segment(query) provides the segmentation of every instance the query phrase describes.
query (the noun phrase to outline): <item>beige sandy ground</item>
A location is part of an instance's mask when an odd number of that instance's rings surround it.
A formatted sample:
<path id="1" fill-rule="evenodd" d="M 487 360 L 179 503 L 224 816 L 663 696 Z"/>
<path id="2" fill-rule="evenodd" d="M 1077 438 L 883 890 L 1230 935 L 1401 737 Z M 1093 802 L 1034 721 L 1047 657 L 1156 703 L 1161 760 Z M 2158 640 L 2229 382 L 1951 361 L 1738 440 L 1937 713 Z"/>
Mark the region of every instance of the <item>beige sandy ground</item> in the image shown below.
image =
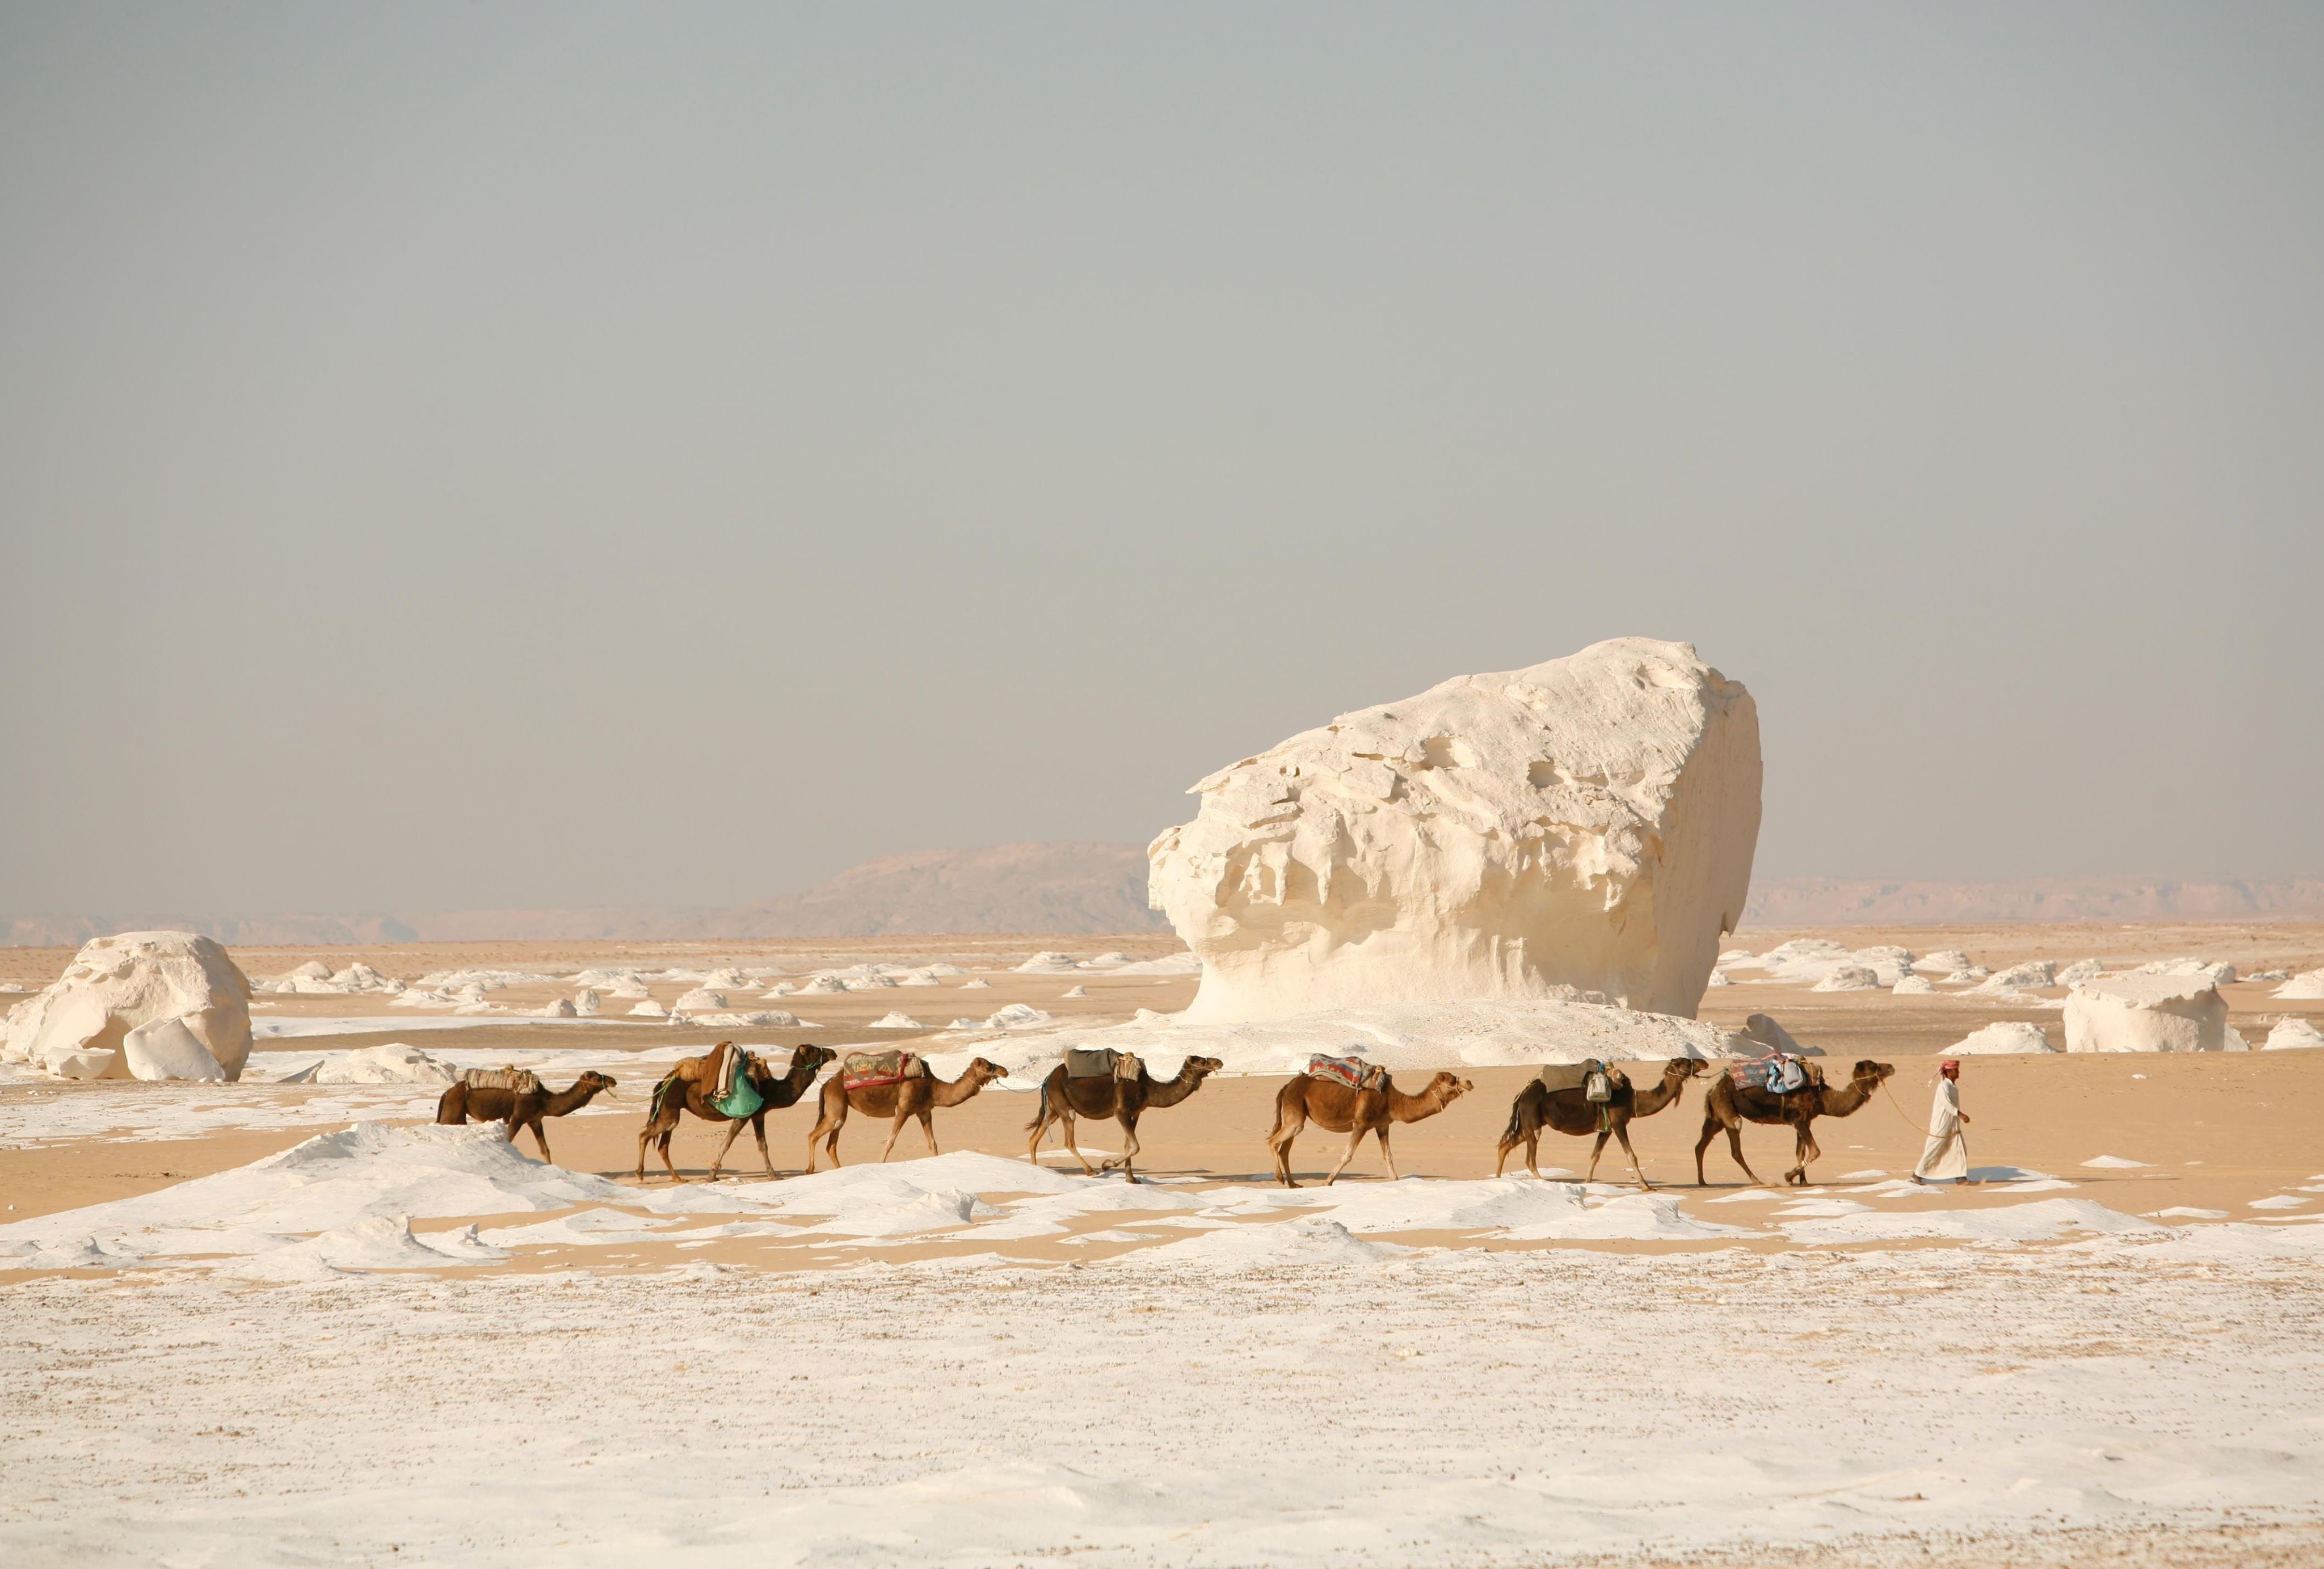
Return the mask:
<path id="1" fill-rule="evenodd" d="M 161 1548 L 195 1522 L 232 1562 L 263 1541 L 271 1562 L 526 1561 L 534 1526 L 448 1535 L 468 1457 L 502 1499 L 553 1511 L 560 1490 L 604 1474 L 609 1509 L 634 1526 L 662 1463 L 748 1476 L 759 1463 L 802 1479 L 753 1508 L 780 1534 L 853 1488 L 892 1487 L 896 1519 L 873 1508 L 816 1540 L 861 1540 L 849 1562 L 917 1562 L 881 1535 L 930 1518 L 922 1492 L 957 1471 L 964 1500 L 994 1446 L 1046 1469 L 1010 1508 L 1054 1515 L 1154 1449 L 1186 1464 L 1216 1449 L 1221 1474 L 1336 1454 L 1426 1481 L 1441 1429 L 1452 1476 L 1502 1432 L 1523 1486 L 1758 1425 L 1768 1481 L 1715 1482 L 1713 1469 L 1672 1481 L 1675 1496 L 1722 1486 L 1776 1485 L 1790 1456 L 1846 1454 L 1851 1412 L 1835 1382 L 1853 1364 L 1868 1412 L 1915 1409 L 1917 1380 L 1948 1355 L 1975 1381 L 1969 1403 L 1929 1405 L 1914 1420 L 2006 1437 L 2044 1425 L 2119 1447 L 2159 1418 L 2107 1367 L 2179 1376 L 2190 1356 L 2240 1381 L 2229 1407 L 2264 1411 L 2268 1370 L 2316 1315 L 2315 1286 L 2292 1267 L 2138 1266 L 2071 1250 L 1941 1252 L 1949 1244 L 1803 1245 L 1777 1232 L 1706 1243 L 1481 1240 L 1403 1232 L 1397 1243 L 1457 1242 L 1442 1283 L 1320 1270 L 1123 1278 L 1088 1269 L 948 1277 L 942 1241 L 860 1250 L 723 1240 L 530 1251 L 488 1275 L 433 1284 L 410 1276 L 368 1297 L 145 1277 L 0 1274 L 0 1298 L 26 1316 L 11 1381 L 28 1412 L 0 1490 L 0 1533 L 39 1562 L 113 1542 Z M 2324 1053 L 1972 1058 L 1963 1078 L 1977 1162 L 2054 1172 L 2074 1196 L 2138 1215 L 2181 1205 L 2255 1218 L 2251 1202 L 2324 1175 Z M 934 1025 L 1023 1001 L 1064 1018 L 1182 1007 L 1194 982 L 996 973 L 1039 946 L 1148 955 L 1153 938 L 883 939 L 862 944 L 464 945 L 237 955 L 256 975 L 359 957 L 406 978 L 455 965 L 964 963 L 991 982 L 734 1005 L 790 1009 L 816 1029 L 696 1031 L 658 1024 L 394 1030 L 281 1044 L 283 1052 L 408 1038 L 421 1046 L 660 1051 L 722 1035 L 772 1044 L 912 1039 L 862 1027 L 900 1008 Z M 1800 1567 L 2324 1564 L 2324 1530 L 2314 1518 L 2204 1505 L 2205 1494 L 2166 1515 L 1954 1535 L 1912 1524 L 1917 1477 L 1831 1545 L 1603 1550 L 1609 1563 Z M 1753 1011 L 1778 1017 L 1838 1065 L 1868 1055 L 1897 1065 L 1894 1095 L 1821 1125 L 1816 1179 L 1828 1196 L 1907 1170 L 1945 1047 L 1981 1024 L 2027 1018 L 2059 1034 L 2059 1013 L 1954 999 L 1745 983 L 1711 992 L 1705 1017 L 1733 1022 Z M 315 1126 L 0 1148 L 10 1220 L 169 1186 L 290 1146 Z M 2324 927 L 1743 933 L 1737 945 L 1764 950 L 1792 935 L 1961 949 L 1993 968 L 2028 957 L 2230 959 L 2246 969 L 2324 964 Z M 1197 1187 L 1262 1178 L 1277 1078 L 1222 1079 L 1144 1125 L 1144 1169 Z M 1432 1121 L 1398 1131 L 1406 1176 L 1489 1176 L 1519 1069 L 1469 1070 L 1475 1093 Z M 1593 1315 L 1611 1308 L 1623 1336 L 1649 1346 L 1664 1335 L 1683 1354 L 1669 1362 L 1632 1352 L 1613 1372 L 1646 1398 L 1547 1381 L 1545 1352 L 1508 1352 L 1448 1328 L 1475 1313 L 1587 1364 Z M 559 1164 L 626 1180 L 651 1068 L 619 1113 L 552 1126 Z M 1022 1157 L 1031 1096 L 995 1091 L 937 1118 L 945 1149 Z M 728 1353 L 736 1334 L 793 1342 L 776 1360 L 810 1382 L 707 1394 L 686 1359 Z M 1813 1363 L 1720 1389 L 1708 1362 L 1728 1331 L 1805 1336 Z M 1701 1092 L 1636 1128 L 1649 1177 L 1691 1186 Z M 181 1087 L 13 1083 L 0 1087 L 0 1143 L 13 1111 L 45 1097 L 106 1097 L 134 1130 L 140 1102 Z M 1028 1262 L 1088 1264 L 1123 1255 L 1073 1241 L 1114 1220 L 983 1249 Z M 1141 1336 L 1209 1342 L 1163 1390 L 1134 1378 Z M 320 1511 L 326 1491 L 426 1485 L 429 1501 L 374 1500 L 360 1529 Z M 379 998 L 267 998 L 259 1018 L 389 1015 Z M 2324 1002 L 2288 1003 L 2239 984 L 2227 989 L 2247 1035 L 2285 1011 L 2324 1020 Z M 1416 1530 L 1416 1555 L 1461 1559 L 1458 1489 Z M 217 1345 L 229 1326 L 282 1374 L 259 1392 Z M 811 1108 L 770 1119 L 779 1169 L 798 1169 Z M 52 976 L 69 955 L 0 949 L 0 973 L 32 982 Z M 1765 1178 L 1788 1164 L 1781 1129 L 1746 1131 L 1746 1152 Z M 1252 1400 L 1283 1400 L 1290 1449 L 1254 1443 Z M 416 1447 L 370 1425 L 335 1390 L 380 1404 L 423 1435 Z M 1312 1481 L 1303 1530 L 1328 1534 L 1337 1495 Z M 676 1147 L 698 1175 L 718 1136 L 687 1122 Z M 1037 1348 L 1076 1343 L 1093 1372 L 1075 1382 Z M 1340 1140 L 1312 1131 L 1297 1152 L 1303 1174 L 1320 1172 Z M 874 1158 L 886 1130 L 851 1121 L 843 1153 Z M 1714 1194 L 1743 1192 L 1720 1140 L 1707 1157 Z M 1331 1365 L 1366 1368 L 1344 1424 Z M 689 1498 L 681 1512 L 706 1522 L 732 1513 L 734 1496 Z M 1118 1426 L 1120 1412 L 1167 1406 L 1149 1437 Z M 1104 1551 L 1065 1538 L 995 1563 Z M 1542 1158 L 1578 1170 L 1586 1144 L 1552 1137 Z M 88 1486 L 58 1448 L 97 1460 L 115 1480 Z M 2122 1411 L 2082 1419 L 2075 1403 L 2123 1389 Z M 2025 1202 L 1977 1189 L 1946 1195 L 1949 1208 Z M 570 1419 L 572 1400 L 615 1413 L 606 1432 Z M 729 1162 L 738 1182 L 764 1182 L 745 1140 Z M 134 1351 L 107 1395 L 86 1371 Z M 1702 1208 L 1713 1219 L 1760 1221 L 1765 1204 Z M 1184 1304 L 1213 1307 L 1214 1334 L 1184 1321 Z M 528 1008 L 554 993 L 516 987 L 493 996 Z M 489 1363 L 464 1371 L 443 1360 L 488 1344 Z M 1441 1406 L 1395 1409 L 1443 1378 Z M 553 1382 L 567 1363 L 589 1370 L 579 1389 Z M 1559 1544 L 1555 1561 L 1589 1561 L 1598 1549 Z M 1111 1128 L 1084 1126 L 1087 1144 L 1119 1146 Z M 618 1534 L 592 1538 L 595 1556 L 618 1555 Z M 2146 1163 L 2130 1169 L 2082 1164 L 2101 1155 Z"/>

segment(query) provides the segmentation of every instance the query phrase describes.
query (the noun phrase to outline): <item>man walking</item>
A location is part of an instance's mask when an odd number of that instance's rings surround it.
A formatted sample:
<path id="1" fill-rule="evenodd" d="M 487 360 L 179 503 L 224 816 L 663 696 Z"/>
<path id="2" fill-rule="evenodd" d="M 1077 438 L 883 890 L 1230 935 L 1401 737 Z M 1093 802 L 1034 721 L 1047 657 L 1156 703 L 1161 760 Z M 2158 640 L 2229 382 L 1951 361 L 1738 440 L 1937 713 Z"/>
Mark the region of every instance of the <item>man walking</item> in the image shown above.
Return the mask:
<path id="1" fill-rule="evenodd" d="M 1960 1130 L 1971 1120 L 1960 1111 L 1958 1084 L 1960 1065 L 1958 1059 L 1945 1059 L 1941 1065 L 1923 1152 L 1912 1176 L 1915 1183 L 1951 1180 L 1970 1183 L 1965 1144 Z"/>

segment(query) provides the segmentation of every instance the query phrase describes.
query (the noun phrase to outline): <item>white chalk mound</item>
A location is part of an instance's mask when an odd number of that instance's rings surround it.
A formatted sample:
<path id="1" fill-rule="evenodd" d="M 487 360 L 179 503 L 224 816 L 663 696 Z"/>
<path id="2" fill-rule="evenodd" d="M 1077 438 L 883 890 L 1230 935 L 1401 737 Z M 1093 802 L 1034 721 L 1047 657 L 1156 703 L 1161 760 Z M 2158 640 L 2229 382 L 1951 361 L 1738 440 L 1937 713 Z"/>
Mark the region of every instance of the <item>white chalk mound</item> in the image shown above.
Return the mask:
<path id="1" fill-rule="evenodd" d="M 1947 1049 L 1946 1056 L 1988 1055 L 2027 1055 L 2053 1054 L 2059 1049 L 2051 1043 L 2045 1030 L 2041 1027 L 2025 1021 L 1991 1023 L 1975 1031 Z"/>
<path id="2" fill-rule="evenodd" d="M 1743 911 L 1760 817 L 1761 759 L 1754 699 L 1679 642 L 1618 638 L 1520 671 L 1458 677 L 1413 697 L 1346 715 L 1201 780 L 1197 818 L 1164 833 L 1151 845 L 1149 895 L 1203 964 L 1190 1020 L 1282 1018 L 1331 1009 L 1479 998 L 1600 1001 L 1691 1018 L 1702 995 L 1722 937 Z"/>
<path id="3" fill-rule="evenodd" d="M 30 1063 L 62 1076 L 239 1078 L 251 1047 L 250 982 L 217 941 L 190 932 L 130 932 L 93 940 L 83 946 L 59 980 L 10 1014 L 0 1060 Z M 134 1057 L 124 1048 L 131 1032 L 167 1020 L 177 1020 L 182 1031 L 150 1031 Z M 187 1075 L 167 1071 L 174 1066 L 188 1067 Z M 199 1048 L 198 1057 L 187 1049 L 188 1040 Z"/>
<path id="4" fill-rule="evenodd" d="M 325 1061 L 315 1071 L 312 1083 L 341 1084 L 448 1084 L 459 1077 L 459 1071 L 449 1064 L 404 1043 L 389 1043 L 381 1046 L 351 1051 Z"/>
<path id="5" fill-rule="evenodd" d="M 2228 1048 L 2227 1007 L 2212 981 L 2204 975 L 2131 974 L 2100 978 L 2074 986 L 2065 1001 L 2064 1017 L 2068 1052 L 2158 1052 L 2222 1051 Z"/>
<path id="6" fill-rule="evenodd" d="M 2319 1031 L 2315 1025 L 2304 1018 L 2291 1016 L 2280 1020 L 2273 1025 L 2261 1050 L 2310 1049 L 2324 1048 L 2324 1031 Z"/>
<path id="7" fill-rule="evenodd" d="M 2270 994 L 2274 998 L 2287 1000 L 2324 1000 L 2324 968 L 2296 974 Z"/>

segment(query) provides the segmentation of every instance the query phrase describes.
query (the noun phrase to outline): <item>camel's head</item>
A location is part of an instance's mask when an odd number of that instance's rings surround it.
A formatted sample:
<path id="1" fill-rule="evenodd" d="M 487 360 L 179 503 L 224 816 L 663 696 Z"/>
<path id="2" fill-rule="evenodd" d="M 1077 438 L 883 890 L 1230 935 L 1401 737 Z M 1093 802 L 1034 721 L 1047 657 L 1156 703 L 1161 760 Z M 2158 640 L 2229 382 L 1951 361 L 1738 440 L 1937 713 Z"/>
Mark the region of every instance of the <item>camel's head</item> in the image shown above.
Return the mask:
<path id="1" fill-rule="evenodd" d="M 1181 1072 L 1189 1075 L 1197 1081 L 1210 1075 L 1222 1071 L 1224 1066 L 1222 1060 L 1213 1057 L 1190 1054 L 1182 1064 Z"/>
<path id="2" fill-rule="evenodd" d="M 594 1070 L 586 1070 L 580 1075 L 577 1082 L 594 1094 L 601 1092 L 609 1093 L 615 1089 L 617 1082 L 613 1077 Z"/>
<path id="3" fill-rule="evenodd" d="M 1688 1057 L 1674 1057 L 1667 1061 L 1663 1075 L 1665 1080 L 1682 1081 L 1700 1076 L 1708 1070 L 1709 1065 L 1706 1060 Z"/>
<path id="4" fill-rule="evenodd" d="M 1853 1081 L 1869 1087 L 1891 1077 L 1896 1071 L 1895 1065 L 1880 1063 L 1871 1059 L 1860 1059 L 1854 1066 L 1851 1075 Z"/>
<path id="5" fill-rule="evenodd" d="M 1434 1095 L 1445 1105 L 1474 1089 L 1473 1082 L 1460 1078 L 1449 1071 L 1440 1071 L 1434 1075 L 1424 1094 Z"/>
<path id="6" fill-rule="evenodd" d="M 825 1066 L 835 1060 L 837 1054 L 833 1049 L 812 1044 L 803 1044 L 794 1048 L 790 1071 L 798 1071 L 804 1066 L 808 1072 L 818 1072 Z"/>
<path id="7" fill-rule="evenodd" d="M 986 1084 L 1010 1076 L 1008 1069 L 988 1059 L 979 1057 L 973 1059 L 963 1076 L 981 1084 Z"/>

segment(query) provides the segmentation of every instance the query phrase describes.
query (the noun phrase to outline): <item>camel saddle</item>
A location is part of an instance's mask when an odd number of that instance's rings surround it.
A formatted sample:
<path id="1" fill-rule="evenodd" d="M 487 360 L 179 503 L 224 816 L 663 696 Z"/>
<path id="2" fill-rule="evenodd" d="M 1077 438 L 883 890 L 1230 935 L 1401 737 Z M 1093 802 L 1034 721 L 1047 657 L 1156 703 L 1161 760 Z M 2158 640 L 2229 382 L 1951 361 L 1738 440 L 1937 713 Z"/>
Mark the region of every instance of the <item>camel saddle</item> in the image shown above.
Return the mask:
<path id="1" fill-rule="evenodd" d="M 909 1078 L 926 1076 L 928 1071 L 924 1059 L 913 1053 L 899 1048 L 875 1053 L 853 1053 L 847 1056 L 842 1064 L 842 1079 L 844 1089 L 877 1087 L 899 1083 Z"/>
<path id="2" fill-rule="evenodd" d="M 1112 1048 L 1068 1048 L 1065 1055 L 1065 1068 L 1068 1079 L 1118 1078 L 1135 1081 L 1143 1070 L 1140 1061 L 1135 1055 Z"/>
<path id="3" fill-rule="evenodd" d="M 1360 1091 L 1379 1092 L 1385 1088 L 1389 1077 L 1389 1071 L 1382 1066 L 1369 1063 L 1358 1057 L 1336 1057 L 1324 1054 L 1311 1054 L 1305 1073 L 1307 1076 L 1341 1084 Z"/>
<path id="4" fill-rule="evenodd" d="M 507 1090 L 521 1094 L 537 1094 L 542 1092 L 541 1081 L 532 1070 L 505 1066 L 499 1068 L 473 1068 L 466 1070 L 463 1076 L 466 1088 Z"/>
<path id="5" fill-rule="evenodd" d="M 1545 1090 L 1554 1093 L 1580 1091 L 1592 1103 L 1603 1103 L 1612 1100 L 1616 1084 L 1626 1080 L 1624 1076 L 1598 1059 L 1587 1059 L 1581 1063 L 1545 1065 L 1539 1071 L 1539 1079 Z"/>
<path id="6" fill-rule="evenodd" d="M 1798 1093 L 1811 1087 L 1817 1078 L 1806 1062 L 1794 1057 L 1778 1053 L 1758 1059 L 1731 1063 L 1727 1069 L 1728 1077 L 1736 1087 L 1779 1096 Z"/>
<path id="7" fill-rule="evenodd" d="M 717 1070 L 710 1078 L 706 1096 L 713 1107 L 727 1117 L 738 1120 L 754 1115 L 765 1103 L 756 1082 L 756 1060 L 747 1049 L 722 1045 L 723 1061 L 715 1065 Z"/>

